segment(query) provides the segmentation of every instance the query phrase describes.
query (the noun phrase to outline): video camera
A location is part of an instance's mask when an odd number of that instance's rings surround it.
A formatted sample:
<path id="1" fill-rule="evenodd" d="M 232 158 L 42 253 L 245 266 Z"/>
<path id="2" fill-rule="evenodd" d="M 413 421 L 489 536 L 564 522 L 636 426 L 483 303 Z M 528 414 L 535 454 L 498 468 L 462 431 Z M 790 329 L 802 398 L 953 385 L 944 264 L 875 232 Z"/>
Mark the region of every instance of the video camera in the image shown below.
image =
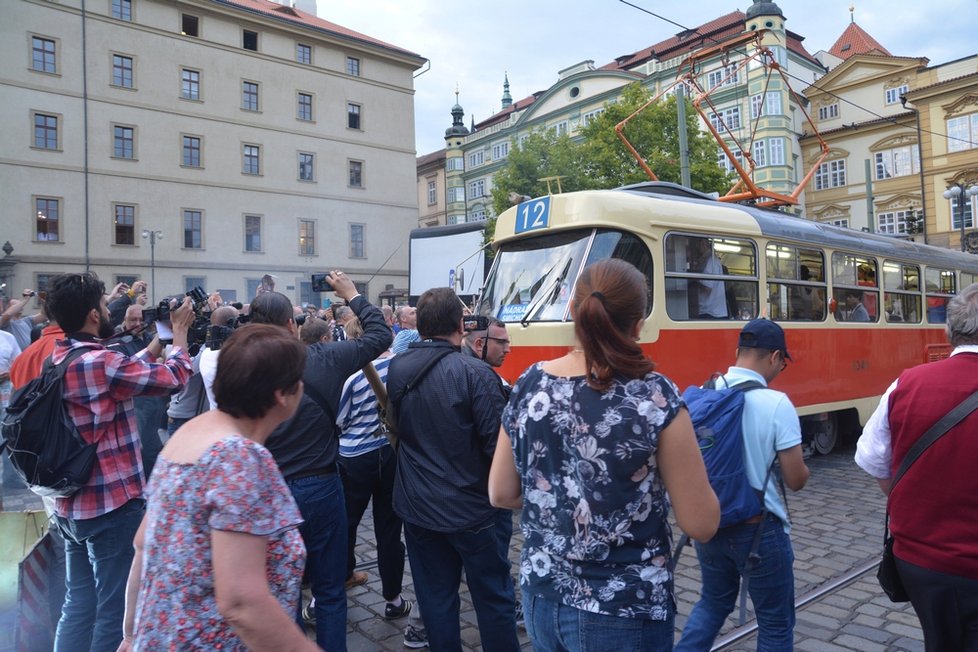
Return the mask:
<path id="1" fill-rule="evenodd" d="M 162 342 L 171 338 L 165 337 L 170 328 L 165 328 L 170 323 L 171 303 L 174 309 L 181 304 L 185 296 L 191 298 L 193 310 L 195 315 L 194 320 L 188 330 L 188 352 L 192 357 L 207 342 L 211 311 L 207 301 L 208 296 L 200 286 L 196 286 L 184 295 L 172 295 L 161 300 L 155 308 L 144 310 L 143 315 L 144 322 L 148 323 L 158 322 L 157 330 Z M 161 325 L 164 326 L 163 333 L 159 333 Z"/>
<path id="2" fill-rule="evenodd" d="M 487 330 L 489 326 L 489 317 L 482 315 L 465 315 L 463 318 L 463 328 L 465 332 L 469 332 Z"/>

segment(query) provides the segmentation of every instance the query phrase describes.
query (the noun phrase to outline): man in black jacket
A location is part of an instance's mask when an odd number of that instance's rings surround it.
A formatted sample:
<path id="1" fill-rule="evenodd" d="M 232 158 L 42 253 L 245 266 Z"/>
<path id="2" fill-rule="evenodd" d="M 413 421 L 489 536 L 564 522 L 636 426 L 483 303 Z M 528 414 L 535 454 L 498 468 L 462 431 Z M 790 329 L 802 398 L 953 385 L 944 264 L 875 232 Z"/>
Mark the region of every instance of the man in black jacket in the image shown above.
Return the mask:
<path id="1" fill-rule="evenodd" d="M 451 288 L 436 288 L 423 293 L 417 305 L 417 325 L 423 341 L 415 343 L 392 360 L 386 381 L 400 431 L 393 508 L 404 522 L 406 543 L 415 586 L 431 650 L 461 651 L 458 590 L 463 567 L 476 613 L 483 651 L 489 652 L 517 650 L 514 589 L 509 574 L 509 562 L 497 543 L 497 512 L 489 502 L 487 488 L 489 471 L 496 444 L 504 401 L 497 376 L 488 365 L 458 351 L 464 334 L 462 304 Z"/>
<path id="2" fill-rule="evenodd" d="M 342 272 L 334 271 L 329 274 L 329 279 L 337 295 L 346 301 L 360 320 L 365 333 L 359 339 L 340 342 L 319 343 L 309 346 L 303 378 L 304 394 L 294 417 L 280 425 L 267 440 L 266 446 L 273 455 L 295 499 L 304 520 L 300 529 L 307 551 L 306 576 L 310 581 L 315 604 L 317 643 L 323 649 L 342 652 L 346 650 L 346 619 L 347 609 L 345 589 L 347 548 L 347 530 L 344 495 L 337 469 L 339 432 L 335 421 L 343 384 L 348 377 L 380 355 L 392 343 L 392 336 L 380 310 L 359 294 L 351 280 Z M 282 294 L 270 291 L 258 295 L 251 303 L 250 314 L 252 323 L 268 323 L 285 327 L 297 335 L 291 302 Z"/>

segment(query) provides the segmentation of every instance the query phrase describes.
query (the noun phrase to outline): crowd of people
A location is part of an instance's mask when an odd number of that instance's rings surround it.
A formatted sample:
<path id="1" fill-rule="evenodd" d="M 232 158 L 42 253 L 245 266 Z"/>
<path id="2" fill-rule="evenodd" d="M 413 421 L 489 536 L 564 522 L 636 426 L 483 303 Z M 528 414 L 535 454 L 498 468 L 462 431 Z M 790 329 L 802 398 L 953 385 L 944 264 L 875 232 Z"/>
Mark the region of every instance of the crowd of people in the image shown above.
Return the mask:
<path id="1" fill-rule="evenodd" d="M 709 650 L 746 580 L 758 624 L 758 649 L 791 650 L 795 620 L 790 523 L 783 501 L 766 475 L 775 464 L 789 489 L 801 490 L 810 475 L 802 455 L 800 423 L 788 396 L 769 387 L 791 360 L 784 330 L 765 318 L 746 322 L 724 385 L 751 384 L 759 389 L 744 394 L 743 431 L 746 476 L 764 504 L 761 516 L 720 528 L 720 512 L 682 395 L 638 346 L 649 297 L 645 277 L 626 261 L 607 260 L 588 265 L 575 285 L 571 305 L 576 345 L 561 357 L 531 365 L 511 387 L 497 372 L 511 348 L 506 323 L 473 317 L 451 288 L 428 289 L 413 307 L 374 307 L 342 271 L 327 274 L 339 302 L 327 308 L 296 306 L 268 280 L 248 305 L 226 305 L 216 293 L 196 309 L 189 298 L 171 303 L 166 342 L 145 317 L 146 283 L 120 284 L 109 292 L 93 273 L 68 273 L 51 279 L 37 315 L 24 315 L 33 291 L 3 307 L 0 325 L 0 398 L 39 375 L 45 359 L 70 360 L 65 378 L 65 406 L 84 440 L 97 444 L 97 461 L 89 481 L 73 495 L 50 501 L 55 534 L 63 543 L 66 590 L 55 635 L 55 651 L 191 649 L 346 650 L 347 590 L 370 579 L 356 568 L 357 527 L 371 504 L 385 619 L 404 623 L 404 646 L 461 651 L 460 588 L 463 571 L 486 652 L 519 650 L 518 627 L 524 623 L 535 650 L 672 650 L 676 612 L 670 518 L 694 541 L 703 587 L 675 649 Z M 916 467 L 890 501 L 899 568 L 923 623 L 928 650 L 973 647 L 978 573 L 957 557 L 977 532 L 948 511 L 946 524 L 921 529 L 919 514 L 937 515 L 962 487 L 932 485 L 941 468 L 971 459 L 958 454 L 974 415 L 957 427 L 958 440 Z M 949 302 L 947 330 L 956 353 L 948 362 L 907 371 L 888 391 L 859 444 L 857 460 L 887 490 L 902 458 L 931 423 L 972 391 L 978 334 L 978 291 L 975 284 Z M 203 311 L 216 334 L 193 353 L 188 333 Z M 517 593 L 509 556 L 515 513 L 523 534 Z M 404 597 L 405 553 L 411 565 L 415 602 Z M 929 392 L 924 411 L 909 402 Z"/>

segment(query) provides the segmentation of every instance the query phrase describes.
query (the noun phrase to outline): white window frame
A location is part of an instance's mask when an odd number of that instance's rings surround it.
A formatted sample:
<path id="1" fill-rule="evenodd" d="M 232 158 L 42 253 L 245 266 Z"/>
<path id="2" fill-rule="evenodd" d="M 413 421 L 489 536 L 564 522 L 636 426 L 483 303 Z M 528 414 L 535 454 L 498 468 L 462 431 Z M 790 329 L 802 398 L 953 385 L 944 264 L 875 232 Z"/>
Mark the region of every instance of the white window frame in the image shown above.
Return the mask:
<path id="1" fill-rule="evenodd" d="M 947 146 L 948 152 L 964 151 L 970 149 L 978 148 L 978 112 L 955 117 L 946 120 Z"/>
<path id="2" fill-rule="evenodd" d="M 877 214 L 877 233 L 896 235 L 903 235 L 908 234 L 908 223 L 913 220 L 914 209 L 907 209 L 907 210 L 886 211 Z"/>
<path id="3" fill-rule="evenodd" d="M 508 157 L 509 149 L 509 141 L 503 141 L 492 144 L 492 159 L 496 161 L 504 159 Z"/>
<path id="4" fill-rule="evenodd" d="M 486 184 L 484 179 L 479 179 L 468 183 L 468 198 L 471 200 L 482 198 L 485 194 L 485 188 Z"/>
<path id="5" fill-rule="evenodd" d="M 437 204 L 437 186 L 436 181 L 430 179 L 427 183 L 427 203 L 429 206 Z"/>
<path id="6" fill-rule="evenodd" d="M 917 144 L 911 144 L 874 153 L 875 171 L 875 180 L 882 180 L 896 177 L 907 176 L 918 173 L 920 169 L 919 148 Z"/>
<path id="7" fill-rule="evenodd" d="M 484 164 L 484 150 L 478 150 L 469 154 L 469 169 L 474 168 L 480 166 Z"/>
<path id="8" fill-rule="evenodd" d="M 905 84 L 898 87 L 884 89 L 884 96 L 885 104 L 890 105 L 895 104 L 900 102 L 900 96 L 905 95 L 909 90 L 909 86 Z"/>
<path id="9" fill-rule="evenodd" d="M 464 157 L 460 156 L 456 156 L 454 157 L 449 157 L 446 161 L 446 171 L 450 172 L 453 171 L 464 171 Z"/>
<path id="10" fill-rule="evenodd" d="M 846 186 L 846 159 L 837 159 L 822 163 L 817 170 L 815 176 L 815 190 L 824 190 L 833 188 Z"/>
<path id="11" fill-rule="evenodd" d="M 818 112 L 818 119 L 821 121 L 836 118 L 839 116 L 839 102 L 819 107 Z"/>

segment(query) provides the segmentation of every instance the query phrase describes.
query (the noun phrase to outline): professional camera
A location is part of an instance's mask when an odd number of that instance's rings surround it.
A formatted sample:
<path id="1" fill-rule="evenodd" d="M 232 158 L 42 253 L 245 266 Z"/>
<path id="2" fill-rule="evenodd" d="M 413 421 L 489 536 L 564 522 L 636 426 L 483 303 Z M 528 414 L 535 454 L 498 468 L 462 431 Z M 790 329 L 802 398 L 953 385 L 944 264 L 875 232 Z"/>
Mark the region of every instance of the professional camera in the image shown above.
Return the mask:
<path id="1" fill-rule="evenodd" d="M 207 294 L 200 286 L 196 286 L 184 295 L 175 295 L 166 297 L 159 302 L 156 308 L 143 311 L 144 322 L 150 323 L 154 321 L 166 324 L 170 323 L 171 304 L 174 309 L 182 303 L 184 296 L 191 297 L 194 319 L 188 330 L 188 352 L 191 356 L 196 355 L 200 348 L 208 340 L 208 328 L 210 324 L 210 310 L 207 300 Z"/>
<path id="2" fill-rule="evenodd" d="M 329 279 L 328 274 L 324 273 L 312 273 L 311 278 L 312 292 L 319 292 L 334 291 L 334 287 Z"/>
<path id="3" fill-rule="evenodd" d="M 463 328 L 465 332 L 469 332 L 487 330 L 489 325 L 489 317 L 482 315 L 465 315 L 463 318 Z"/>

